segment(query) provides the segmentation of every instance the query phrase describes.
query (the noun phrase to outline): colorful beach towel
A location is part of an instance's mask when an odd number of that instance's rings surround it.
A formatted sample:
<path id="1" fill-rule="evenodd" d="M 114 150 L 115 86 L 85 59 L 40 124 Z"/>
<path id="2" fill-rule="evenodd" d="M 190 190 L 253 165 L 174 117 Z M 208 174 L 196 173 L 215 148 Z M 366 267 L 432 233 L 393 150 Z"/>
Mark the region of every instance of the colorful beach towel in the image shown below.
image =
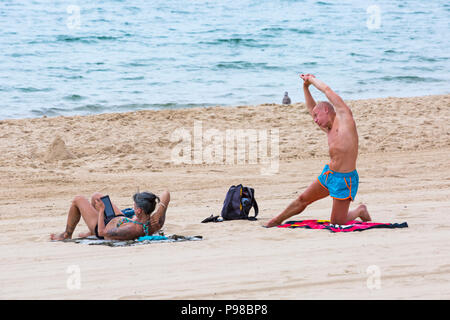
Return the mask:
<path id="1" fill-rule="evenodd" d="M 149 244 L 154 243 L 173 242 L 188 241 L 197 241 L 202 240 L 202 236 L 185 236 L 173 234 L 171 235 L 158 234 L 160 235 L 154 235 L 141 237 L 135 240 L 110 240 L 100 239 L 94 236 L 90 236 L 85 238 L 81 238 L 69 239 L 63 240 L 63 242 L 71 242 L 83 244 L 94 245 L 104 245 L 112 247 L 116 247 L 133 246 Z"/>
<path id="2" fill-rule="evenodd" d="M 379 228 L 404 228 L 408 227 L 407 222 L 399 223 L 384 223 L 364 222 L 355 220 L 351 221 L 344 225 L 331 224 L 329 220 L 304 220 L 300 221 L 289 221 L 277 227 L 282 228 L 296 228 L 319 229 L 324 229 L 328 230 L 332 232 L 345 232 L 362 231 L 370 229 Z"/>

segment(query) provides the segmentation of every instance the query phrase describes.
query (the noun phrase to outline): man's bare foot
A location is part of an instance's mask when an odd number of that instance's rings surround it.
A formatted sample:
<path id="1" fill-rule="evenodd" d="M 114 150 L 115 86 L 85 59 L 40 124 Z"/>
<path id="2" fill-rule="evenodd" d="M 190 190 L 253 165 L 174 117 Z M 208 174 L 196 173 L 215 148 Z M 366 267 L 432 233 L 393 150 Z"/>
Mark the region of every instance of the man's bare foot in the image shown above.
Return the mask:
<path id="1" fill-rule="evenodd" d="M 51 240 L 61 241 L 67 239 L 71 239 L 71 235 L 69 233 L 65 232 L 62 233 L 57 235 L 55 234 L 51 234 L 50 237 Z"/>
<path id="2" fill-rule="evenodd" d="M 366 205 L 362 204 L 356 209 L 360 210 L 359 216 L 362 221 L 364 222 L 371 221 L 371 218 L 367 209 Z"/>

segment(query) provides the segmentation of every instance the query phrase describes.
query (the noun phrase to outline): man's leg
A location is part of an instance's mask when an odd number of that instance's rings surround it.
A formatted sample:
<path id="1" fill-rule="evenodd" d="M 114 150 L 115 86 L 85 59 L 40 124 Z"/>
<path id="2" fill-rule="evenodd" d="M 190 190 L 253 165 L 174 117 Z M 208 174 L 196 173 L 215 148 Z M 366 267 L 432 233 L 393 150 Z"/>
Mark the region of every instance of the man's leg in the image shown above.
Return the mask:
<path id="1" fill-rule="evenodd" d="M 81 216 L 87 225 L 91 234 L 94 234 L 95 227 L 98 221 L 98 212 L 89 202 L 85 197 L 81 196 L 76 196 L 73 200 L 71 206 L 69 210 L 65 232 L 58 235 L 52 234 L 50 235 L 51 240 L 58 240 L 69 239 L 71 238 L 76 226 L 80 220 Z"/>
<path id="2" fill-rule="evenodd" d="M 351 221 L 354 220 L 359 217 L 363 222 L 370 221 L 371 221 L 371 218 L 367 209 L 366 205 L 362 204 L 355 209 L 354 210 L 350 210 L 347 217 L 347 221 Z"/>
<path id="3" fill-rule="evenodd" d="M 333 199 L 333 204 L 331 214 L 330 223 L 333 224 L 337 224 L 342 225 L 346 223 L 347 221 L 351 199 L 343 200 Z"/>
<path id="4" fill-rule="evenodd" d="M 356 209 L 349 211 L 349 208 L 351 200 L 350 199 L 344 200 L 333 199 L 333 205 L 331 214 L 330 223 L 342 225 L 359 217 L 363 221 L 371 221 L 371 218 L 367 210 L 367 207 L 363 204 L 359 206 Z"/>
<path id="5" fill-rule="evenodd" d="M 318 180 L 315 180 L 309 187 L 280 214 L 268 222 L 265 226 L 267 227 L 271 227 L 279 225 L 285 220 L 293 216 L 302 212 L 308 205 L 329 195 L 328 190 L 321 185 Z"/>

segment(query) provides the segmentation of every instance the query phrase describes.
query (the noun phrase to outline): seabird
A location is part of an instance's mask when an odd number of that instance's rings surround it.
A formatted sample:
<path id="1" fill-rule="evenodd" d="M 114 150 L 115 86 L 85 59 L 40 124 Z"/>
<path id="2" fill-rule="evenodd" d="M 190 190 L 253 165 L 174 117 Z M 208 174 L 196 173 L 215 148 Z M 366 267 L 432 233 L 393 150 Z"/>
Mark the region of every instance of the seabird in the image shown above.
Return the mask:
<path id="1" fill-rule="evenodd" d="M 288 92 L 285 92 L 284 97 L 282 101 L 282 104 L 291 104 L 291 100 L 288 95 Z"/>

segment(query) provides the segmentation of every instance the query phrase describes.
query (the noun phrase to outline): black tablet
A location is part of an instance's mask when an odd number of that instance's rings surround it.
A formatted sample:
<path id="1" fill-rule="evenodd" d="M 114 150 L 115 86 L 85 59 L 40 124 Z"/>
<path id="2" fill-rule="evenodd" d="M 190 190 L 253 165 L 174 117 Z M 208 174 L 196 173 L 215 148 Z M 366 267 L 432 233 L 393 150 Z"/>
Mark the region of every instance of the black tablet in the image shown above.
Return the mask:
<path id="1" fill-rule="evenodd" d="M 112 204 L 108 195 L 107 195 L 100 198 L 104 204 L 105 206 L 104 215 L 105 213 L 105 218 L 110 218 L 115 216 L 115 214 L 114 210 L 112 206 Z"/>

